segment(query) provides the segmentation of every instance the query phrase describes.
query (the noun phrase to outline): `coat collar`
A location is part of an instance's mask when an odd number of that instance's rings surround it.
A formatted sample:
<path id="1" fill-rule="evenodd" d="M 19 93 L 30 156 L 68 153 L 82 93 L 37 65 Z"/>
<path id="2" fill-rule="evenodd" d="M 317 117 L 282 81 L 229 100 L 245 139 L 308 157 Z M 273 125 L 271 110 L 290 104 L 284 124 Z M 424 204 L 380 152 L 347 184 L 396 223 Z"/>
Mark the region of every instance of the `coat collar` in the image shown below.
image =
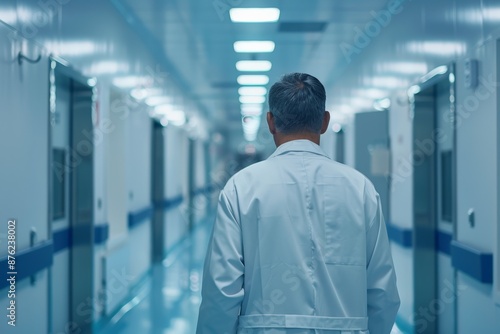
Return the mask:
<path id="1" fill-rule="evenodd" d="M 287 142 L 279 146 L 275 151 L 268 159 L 278 156 L 286 154 L 290 152 L 307 152 L 328 157 L 327 155 L 320 146 L 307 139 L 302 139 L 298 140 L 295 140 Z"/>

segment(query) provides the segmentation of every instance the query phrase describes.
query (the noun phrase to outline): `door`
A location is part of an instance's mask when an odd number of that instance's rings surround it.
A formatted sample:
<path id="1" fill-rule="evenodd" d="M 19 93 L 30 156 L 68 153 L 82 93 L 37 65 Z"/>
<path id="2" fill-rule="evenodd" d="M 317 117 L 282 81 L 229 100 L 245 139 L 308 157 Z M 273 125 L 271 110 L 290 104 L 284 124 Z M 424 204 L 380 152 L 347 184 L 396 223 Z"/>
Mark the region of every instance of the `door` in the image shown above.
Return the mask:
<path id="1" fill-rule="evenodd" d="M 67 331 L 67 326 L 70 322 L 70 260 L 71 225 L 69 158 L 70 160 L 70 136 L 71 100 L 71 80 L 67 77 L 60 75 L 52 82 L 51 100 L 56 103 L 51 104 L 50 120 L 51 132 L 51 148 L 52 152 L 51 163 L 52 180 L 51 209 L 52 238 L 54 242 L 54 256 L 51 277 L 52 326 L 54 333 L 63 333 Z M 55 78 L 55 70 L 50 74 Z"/>
<path id="2" fill-rule="evenodd" d="M 54 333 L 73 331 L 91 334 L 93 318 L 93 252 L 94 248 L 93 221 L 93 153 L 94 149 L 93 132 L 94 90 L 87 84 L 87 80 L 55 60 L 51 60 L 50 79 L 50 98 L 52 187 L 49 205 L 51 209 L 52 238 L 54 242 L 54 263 L 51 275 L 52 323 Z"/>
<path id="3" fill-rule="evenodd" d="M 414 319 L 415 331 L 421 333 L 455 333 L 455 298 L 449 298 L 455 294 L 455 272 L 451 264 L 450 251 L 450 243 L 453 238 L 455 222 L 455 158 L 454 107 L 454 73 L 446 66 L 446 71 L 430 77 L 428 81 L 420 84 L 419 91 L 411 98 L 413 111 L 413 200 L 414 308 Z"/>
<path id="4" fill-rule="evenodd" d="M 154 211 L 152 231 L 152 258 L 154 262 L 158 262 L 162 261 L 164 256 L 166 247 L 165 242 L 165 207 L 164 203 L 166 198 L 165 193 L 165 144 L 164 128 L 159 122 L 153 121 L 152 124 L 153 128 L 152 133 L 152 162 L 151 166 L 152 170 L 152 178 L 151 182 L 152 198 L 154 205 Z"/>

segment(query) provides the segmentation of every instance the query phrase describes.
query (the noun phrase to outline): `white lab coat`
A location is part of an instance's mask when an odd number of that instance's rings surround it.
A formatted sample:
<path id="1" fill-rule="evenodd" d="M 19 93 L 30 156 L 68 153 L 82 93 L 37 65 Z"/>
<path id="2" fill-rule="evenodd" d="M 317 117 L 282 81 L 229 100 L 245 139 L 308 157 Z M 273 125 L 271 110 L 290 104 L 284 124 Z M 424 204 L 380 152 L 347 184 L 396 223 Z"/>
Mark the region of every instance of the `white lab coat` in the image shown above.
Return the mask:
<path id="1" fill-rule="evenodd" d="M 200 310 L 197 334 L 339 333 L 390 334 L 399 305 L 399 299 L 388 237 L 378 195 L 370 181 L 353 169 L 329 159 L 319 146 L 308 140 L 296 140 L 281 145 L 269 159 L 246 168 L 232 177 L 221 192 L 216 219 L 205 262 Z"/>

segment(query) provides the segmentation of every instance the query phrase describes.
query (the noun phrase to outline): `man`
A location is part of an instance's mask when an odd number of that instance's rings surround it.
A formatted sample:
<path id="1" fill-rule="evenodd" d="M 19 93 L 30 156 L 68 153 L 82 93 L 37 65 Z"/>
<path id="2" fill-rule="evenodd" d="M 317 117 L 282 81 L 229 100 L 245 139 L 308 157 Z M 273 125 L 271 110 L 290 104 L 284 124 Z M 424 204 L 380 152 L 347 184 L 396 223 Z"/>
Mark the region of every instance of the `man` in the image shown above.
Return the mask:
<path id="1" fill-rule="evenodd" d="M 300 333 L 383 334 L 390 333 L 399 305 L 395 274 L 386 229 L 378 195 L 373 186 L 363 175 L 348 167 L 329 159 L 319 146 L 320 136 L 327 130 L 330 116 L 325 109 L 326 94 L 323 85 L 315 78 L 307 74 L 294 73 L 285 76 L 270 89 L 269 97 L 268 126 L 278 149 L 267 160 L 250 166 L 233 176 L 221 192 L 217 214 L 204 268 L 201 303 L 197 334 L 272 333 Z"/>

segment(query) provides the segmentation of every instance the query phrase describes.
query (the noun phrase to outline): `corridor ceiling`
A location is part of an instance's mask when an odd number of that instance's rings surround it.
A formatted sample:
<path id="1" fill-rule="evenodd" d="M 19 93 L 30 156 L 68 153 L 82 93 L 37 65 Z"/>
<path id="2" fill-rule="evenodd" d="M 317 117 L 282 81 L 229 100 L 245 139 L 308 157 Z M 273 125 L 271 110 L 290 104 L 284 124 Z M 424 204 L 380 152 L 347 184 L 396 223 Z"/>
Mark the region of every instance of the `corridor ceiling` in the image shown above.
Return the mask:
<path id="1" fill-rule="evenodd" d="M 342 122 L 354 112 L 375 110 L 373 103 L 398 94 L 404 98 L 407 89 L 427 73 L 437 67 L 450 64 L 455 58 L 466 56 L 478 41 L 487 41 L 500 22 L 500 6 L 497 0 L 468 1 L 464 0 L 308 0 L 86 0 L 35 1 L 31 0 L 3 0 L 0 6 L 0 19 L 13 28 L 27 40 L 33 39 L 52 53 L 60 56 L 86 75 L 112 81 L 128 76 L 147 75 L 160 78 L 158 85 L 164 84 L 167 97 L 183 107 L 189 113 L 199 114 L 211 132 L 219 132 L 226 135 L 232 143 L 244 143 L 237 79 L 240 74 L 235 65 L 239 60 L 266 60 L 272 62 L 272 69 L 265 73 L 270 79 L 267 89 L 286 72 L 307 72 L 319 78 L 325 85 L 327 92 L 327 109 L 333 112 L 334 122 Z M 231 8 L 260 8 L 280 8 L 280 21 L 271 23 L 234 23 L 228 15 Z M 273 53 L 236 53 L 233 48 L 234 41 L 268 40 L 276 42 Z M 266 102 L 262 111 L 268 111 Z M 264 121 L 260 130 L 265 132 Z"/>

